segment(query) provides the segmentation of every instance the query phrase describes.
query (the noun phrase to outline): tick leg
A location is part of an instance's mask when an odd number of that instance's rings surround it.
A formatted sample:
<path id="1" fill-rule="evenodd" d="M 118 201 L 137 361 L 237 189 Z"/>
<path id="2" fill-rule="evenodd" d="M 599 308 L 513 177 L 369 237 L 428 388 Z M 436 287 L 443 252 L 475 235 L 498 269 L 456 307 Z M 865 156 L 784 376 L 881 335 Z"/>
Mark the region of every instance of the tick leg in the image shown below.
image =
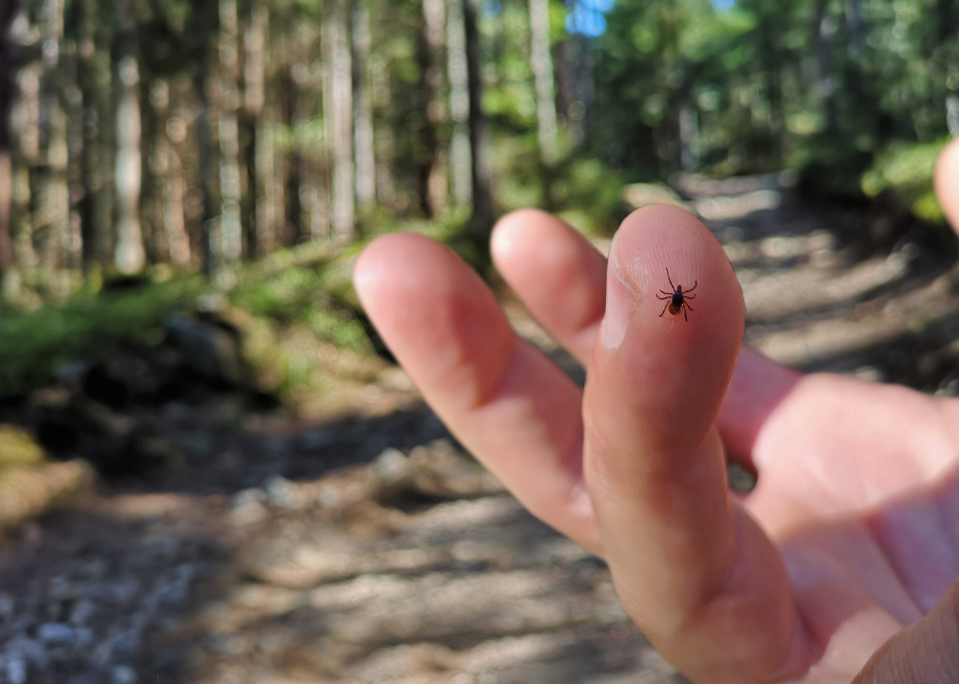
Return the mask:
<path id="1" fill-rule="evenodd" d="M 698 281 L 699 280 L 695 281 L 694 287 L 686 291 L 687 293 L 690 292 L 691 292 L 696 289 L 697 286 L 698 288 Z"/>
<path id="2" fill-rule="evenodd" d="M 672 283 L 671 280 L 670 274 L 669 273 L 668 268 L 666 268 L 668 280 L 672 289 L 675 290 L 675 288 Z"/>
<path id="3" fill-rule="evenodd" d="M 696 295 L 690 296 L 688 295 L 688 291 L 685 293 L 683 293 L 684 299 L 695 299 L 696 297 Z"/>
<path id="4" fill-rule="evenodd" d="M 673 293 L 674 292 L 669 292 L 662 290 L 659 291 L 659 292 L 669 297 L 671 297 Z"/>
<path id="5" fill-rule="evenodd" d="M 683 308 L 684 317 L 686 321 L 687 323 L 688 321 L 688 316 L 686 312 L 686 308 L 689 308 L 685 306 Z"/>
<path id="6" fill-rule="evenodd" d="M 658 296 L 657 294 L 657 299 L 662 300 L 667 300 L 671 299 L 671 296 Z"/>
<path id="7" fill-rule="evenodd" d="M 684 302 L 684 306 L 685 308 L 691 310 L 689 311 L 694 311 L 691 306 L 689 306 L 687 302 Z"/>
<path id="8" fill-rule="evenodd" d="M 667 307 L 668 309 L 669 304 L 667 303 L 659 317 L 661 317 L 665 314 Z"/>

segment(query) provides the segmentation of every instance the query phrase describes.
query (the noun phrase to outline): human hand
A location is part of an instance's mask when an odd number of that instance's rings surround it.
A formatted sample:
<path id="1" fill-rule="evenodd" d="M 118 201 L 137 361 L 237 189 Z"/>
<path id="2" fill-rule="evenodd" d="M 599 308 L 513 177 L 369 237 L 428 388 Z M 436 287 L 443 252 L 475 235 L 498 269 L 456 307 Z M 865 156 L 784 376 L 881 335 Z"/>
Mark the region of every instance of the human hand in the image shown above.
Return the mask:
<path id="1" fill-rule="evenodd" d="M 696 682 L 908 683 L 959 682 L 959 531 L 959 402 L 830 375 L 802 376 L 740 346 L 744 317 L 742 297 L 732 269 L 712 235 L 690 215 L 671 207 L 651 207 L 630 215 L 616 237 L 608 275 L 605 260 L 567 226 L 542 212 L 523 211 L 503 219 L 493 236 L 492 253 L 501 274 L 554 338 L 588 367 L 585 393 L 534 347 L 516 337 L 487 287 L 445 247 L 418 235 L 391 235 L 374 242 L 358 260 L 354 277 L 360 298 L 388 345 L 446 424 L 534 514 L 606 560 L 628 614 L 664 656 Z M 661 313 L 657 292 L 666 287 L 666 267 L 676 285 L 699 283 L 689 320 Z M 959 148 L 953 146 L 940 165 L 937 186 L 954 225 L 959 225 Z M 729 493 L 725 480 L 726 458 L 758 472 L 758 487 L 745 497 Z"/>

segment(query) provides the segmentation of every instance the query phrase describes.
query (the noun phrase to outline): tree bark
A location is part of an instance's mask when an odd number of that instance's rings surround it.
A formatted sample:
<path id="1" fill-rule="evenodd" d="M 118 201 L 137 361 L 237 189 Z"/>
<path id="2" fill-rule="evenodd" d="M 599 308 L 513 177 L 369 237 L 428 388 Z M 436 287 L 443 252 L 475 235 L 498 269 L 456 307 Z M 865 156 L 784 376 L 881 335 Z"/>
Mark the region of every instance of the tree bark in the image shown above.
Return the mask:
<path id="1" fill-rule="evenodd" d="M 253 0 L 250 5 L 250 14 L 244 41 L 245 53 L 244 83 L 245 87 L 244 112 L 246 136 L 247 208 L 246 255 L 251 258 L 264 254 L 272 244 L 272 239 L 268 239 L 267 234 L 274 227 L 273 207 L 267 207 L 268 196 L 267 189 L 272 182 L 272 159 L 266 149 L 268 132 L 264 130 L 263 115 L 265 100 L 266 33 L 268 29 L 269 13 L 259 0 Z"/>
<path id="2" fill-rule="evenodd" d="M 829 19 L 829 0 L 816 0 L 813 21 L 814 44 L 816 49 L 817 67 L 817 85 L 824 107 L 827 131 L 835 131 L 838 125 L 838 115 L 835 94 L 835 83 L 832 65 L 832 40 L 833 30 Z"/>
<path id="3" fill-rule="evenodd" d="M 469 137 L 472 154 L 472 213 L 468 232 L 485 246 L 492 229 L 495 216 L 492 194 L 492 163 L 488 124 L 482 105 L 483 87 L 480 42 L 477 21 L 479 0 L 464 0 L 464 21 L 469 82 Z"/>
<path id="4" fill-rule="evenodd" d="M 452 174 L 453 195 L 456 206 L 465 206 L 471 203 L 473 198 L 472 176 L 473 172 L 472 152 L 470 146 L 470 90 L 464 6 L 465 0 L 449 0 L 447 7 L 447 34 L 448 68 L 450 87 L 450 112 L 454 127 L 450 151 L 450 166 Z"/>
<path id="5" fill-rule="evenodd" d="M 338 244 L 347 244 L 353 240 L 355 227 L 355 208 L 353 138 L 352 124 L 353 119 L 352 64 L 349 32 L 350 0 L 329 0 L 323 25 L 324 54 L 328 71 L 328 87 L 324 89 L 324 106 L 328 135 L 332 145 L 333 168 L 332 177 L 331 225 L 334 239 Z"/>
<path id="6" fill-rule="evenodd" d="M 534 73 L 537 102 L 538 137 L 541 162 L 547 168 L 553 167 L 558 160 L 557 139 L 557 122 L 555 84 L 549 32 L 549 0 L 529 0 L 531 35 L 531 65 Z"/>
<path id="7" fill-rule="evenodd" d="M 154 215 L 156 251 L 177 266 L 186 266 L 190 259 L 190 247 L 185 225 L 184 208 L 184 197 L 185 191 L 182 164 L 170 136 L 169 123 L 170 89 L 168 81 L 157 79 L 151 85 L 151 102 L 156 123 L 151 167 L 154 186 Z M 175 134 L 179 136 L 181 132 L 175 128 Z"/>
<path id="8" fill-rule="evenodd" d="M 40 162 L 40 85 L 42 66 L 35 62 L 22 67 L 17 78 L 17 99 L 14 107 L 13 128 L 19 133 L 13 167 L 12 202 L 13 207 L 12 238 L 14 259 L 17 269 L 28 269 L 37 266 L 37 257 L 33 242 L 33 214 L 32 210 L 33 192 L 31 185 L 31 168 Z"/>
<path id="9" fill-rule="evenodd" d="M 291 134 L 291 142 L 285 170 L 284 191 L 284 211 L 286 226 L 284 238 L 294 246 L 304 239 L 304 214 L 300 199 L 303 161 L 294 137 L 294 133 L 303 116 L 301 104 L 300 85 L 294 75 L 297 65 L 287 65 L 284 70 L 282 82 L 283 92 L 284 120 Z"/>
<path id="10" fill-rule="evenodd" d="M 857 63 L 861 60 L 865 44 L 865 39 L 866 29 L 862 11 L 862 0 L 846 0 L 845 7 L 846 17 L 846 23 L 849 41 L 849 52 Z"/>
<path id="11" fill-rule="evenodd" d="M 220 196 L 221 200 L 220 231 L 222 238 L 222 254 L 225 264 L 235 264 L 242 255 L 241 182 L 239 163 L 239 145 L 238 112 L 240 101 L 239 87 L 238 16 L 236 0 L 219 0 L 219 68 L 221 101 L 220 106 L 218 133 L 220 148 Z"/>
<path id="12" fill-rule="evenodd" d="M 420 71 L 420 81 L 417 88 L 416 104 L 418 119 L 418 129 L 416 154 L 418 186 L 421 210 L 426 217 L 437 217 L 445 213 L 447 205 L 448 182 L 446 178 L 446 163 L 439 139 L 438 129 L 446 117 L 446 108 L 439 95 L 443 84 L 442 52 L 445 44 L 445 0 L 423 0 L 423 24 L 417 40 L 417 60 Z"/>
<path id="13" fill-rule="evenodd" d="M 209 280 L 214 280 L 222 270 L 222 242 L 214 208 L 213 149 L 210 99 L 208 89 L 209 76 L 207 59 L 203 59 L 198 67 L 195 88 L 199 104 L 199 112 L 196 122 L 196 129 L 198 152 L 198 176 L 202 187 L 201 240 L 203 272 Z"/>
<path id="14" fill-rule="evenodd" d="M 14 14 L 15 4 L 13 0 L 0 0 L 0 279 L 4 278 L 14 267 L 14 258 L 12 234 L 13 206 L 13 178 L 11 122 L 12 96 L 15 85 L 16 60 L 14 58 L 14 47 L 9 35 L 10 25 Z"/>
<path id="15" fill-rule="evenodd" d="M 388 117 L 392 102 L 392 90 L 387 66 L 383 58 L 373 60 L 370 68 L 373 99 L 376 111 L 380 113 L 382 124 L 374 128 L 376 171 L 376 183 L 377 199 L 380 205 L 391 212 L 396 212 L 396 197 L 395 182 L 392 163 L 395 155 L 393 129 Z"/>
<path id="16" fill-rule="evenodd" d="M 357 205 L 364 210 L 370 210 L 376 203 L 376 170 L 375 137 L 373 114 L 373 102 L 369 74 L 369 64 L 372 47 L 370 24 L 370 15 L 366 0 L 354 0 L 353 17 L 353 56 L 354 122 L 356 162 L 356 195 Z"/>
<path id="17" fill-rule="evenodd" d="M 68 152 L 67 133 L 67 118 L 61 102 L 60 89 L 60 43 L 63 37 L 64 9 L 63 0 L 45 0 L 42 11 L 43 35 L 43 72 L 40 98 L 41 116 L 40 139 L 45 155 L 39 168 L 37 208 L 34 217 L 35 227 L 40 229 L 42 264 L 48 272 L 64 266 L 66 242 L 69 229 L 69 198 L 67 180 Z"/>
<path id="18" fill-rule="evenodd" d="M 78 9 L 80 38 L 78 48 L 77 81 L 82 101 L 82 132 L 80 158 L 80 177 L 81 195 L 77 204 L 80 226 L 83 269 L 87 271 L 104 257 L 103 253 L 98 250 L 97 198 L 102 186 L 99 161 L 100 143 L 97 96 L 97 86 L 95 77 L 97 52 L 95 16 L 96 0 L 80 0 Z"/>
<path id="19" fill-rule="evenodd" d="M 115 251 L 115 265 L 121 273 L 130 274 L 140 272 L 145 265 L 146 258 L 142 235 L 139 210 L 142 179 L 142 159 L 141 155 L 142 133 L 139 94 L 139 66 L 135 57 L 128 54 L 121 59 L 119 66 L 119 80 L 121 91 L 117 108 L 117 149 L 115 177 L 117 197 L 117 239 Z"/>

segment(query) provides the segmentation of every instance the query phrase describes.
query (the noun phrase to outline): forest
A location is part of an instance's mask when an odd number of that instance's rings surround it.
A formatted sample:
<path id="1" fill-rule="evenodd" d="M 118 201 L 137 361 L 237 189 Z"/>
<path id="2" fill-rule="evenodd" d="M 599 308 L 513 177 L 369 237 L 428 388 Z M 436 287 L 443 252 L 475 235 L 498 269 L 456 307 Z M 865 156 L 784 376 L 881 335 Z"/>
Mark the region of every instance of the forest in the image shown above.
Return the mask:
<path id="1" fill-rule="evenodd" d="M 175 0 L 0 0 L 0 227 L 0 396 L 15 396 L 47 381 L 77 358 L 101 358 L 122 340 L 149 338 L 171 312 L 189 309 L 202 293 L 225 295 L 230 305 L 285 326 L 303 323 L 318 341 L 361 351 L 382 351 L 351 290 L 348 261 L 370 240 L 388 231 L 415 230 L 443 239 L 480 269 L 488 266 L 487 239 L 498 216 L 526 205 L 549 209 L 589 236 L 610 236 L 629 209 L 625 189 L 636 183 L 670 192 L 680 178 L 724 179 L 790 170 L 810 202 L 844 202 L 892 216 L 943 223 L 930 183 L 934 161 L 943 144 L 959 131 L 959 5 L 948 0 L 576 0 Z M 152 285 L 139 300 L 107 301 L 97 294 L 130 277 Z M 305 374 L 289 369 L 279 374 L 283 384 Z"/>
<path id="2" fill-rule="evenodd" d="M 630 209 L 653 200 L 681 203 L 704 220 L 735 272 L 745 310 L 742 344 L 782 365 L 911 387 L 931 395 L 959 396 L 959 245 L 931 191 L 937 153 L 959 133 L 959 1 L 943 0 L 0 0 L 0 682 L 19 684 L 303 682 L 477 682 L 684 682 L 627 619 L 604 563 L 527 513 L 444 426 L 378 335 L 351 282 L 358 253 L 388 231 L 416 231 L 447 243 L 488 281 L 517 335 L 582 385 L 587 373 L 543 330 L 492 268 L 487 244 L 495 222 L 510 210 L 537 206 L 559 216 L 603 250 Z M 695 312 L 651 321 L 692 333 L 711 312 L 707 275 L 659 273 L 661 287 L 683 286 Z M 757 485 L 756 473 L 730 462 L 729 486 L 743 494 Z M 488 335 L 468 313 L 469 335 Z M 516 412 L 539 410 L 517 397 Z M 850 426 L 841 410 L 828 423 Z"/>
<path id="3" fill-rule="evenodd" d="M 959 5 L 948 0 L 427 0 L 227 0 L 195 4 L 181 0 L 4 0 L 0 9 L 0 146 L 0 267 L 8 299 L 28 290 L 67 292 L 93 273 L 135 274 L 159 264 L 226 278 L 235 264 L 287 247 L 318 240 L 339 247 L 413 221 L 437 221 L 448 231 L 482 237 L 500 213 L 526 204 L 550 208 L 586 231 L 611 232 L 620 216 L 620 189 L 627 182 L 668 180 L 677 171 L 723 177 L 788 169 L 809 170 L 827 195 L 896 193 L 923 218 L 938 217 L 927 182 L 935 152 L 947 137 L 959 133 Z"/>

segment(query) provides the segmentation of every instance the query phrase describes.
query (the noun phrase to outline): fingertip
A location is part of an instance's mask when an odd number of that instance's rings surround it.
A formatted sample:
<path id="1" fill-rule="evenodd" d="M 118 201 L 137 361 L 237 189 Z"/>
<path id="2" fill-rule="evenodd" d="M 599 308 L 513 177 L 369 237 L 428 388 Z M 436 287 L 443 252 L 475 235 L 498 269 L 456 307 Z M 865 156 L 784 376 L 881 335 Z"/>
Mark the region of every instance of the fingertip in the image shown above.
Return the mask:
<path id="1" fill-rule="evenodd" d="M 445 249 L 442 245 L 427 237 L 412 233 L 392 233 L 377 238 L 366 247 L 357 258 L 353 267 L 352 278 L 358 296 L 364 307 L 376 300 L 377 294 L 391 281 L 395 282 L 396 270 L 419 259 L 426 253 Z M 408 269 L 411 275 L 416 275 L 417 271 Z"/>
<path id="2" fill-rule="evenodd" d="M 641 301 L 636 302 L 659 314 L 656 295 L 666 291 L 673 292 L 678 285 L 684 292 L 696 286 L 694 310 L 697 316 L 689 315 L 688 322 L 698 321 L 697 325 L 716 324 L 727 330 L 738 331 L 733 337 L 741 339 L 745 318 L 745 310 L 738 280 L 721 246 L 709 229 L 693 215 L 682 208 L 671 205 L 651 205 L 633 212 L 623 223 L 616 237 L 615 266 L 622 278 Z M 670 323 L 687 322 L 685 316 L 676 315 L 662 320 Z M 670 332 L 691 332 L 684 326 L 677 331 L 669 327 L 664 329 Z"/>
<path id="3" fill-rule="evenodd" d="M 714 491 L 714 500 L 723 501 L 725 489 L 721 451 L 703 446 L 708 442 L 719 448 L 719 438 L 708 439 L 729 386 L 741 342 L 744 324 L 744 307 L 738 282 L 723 250 L 707 228 L 692 215 L 677 207 L 658 205 L 636 211 L 625 220 L 615 240 L 610 259 L 606 314 L 599 344 L 594 349 L 587 382 L 584 411 L 591 468 L 598 481 L 649 483 L 652 490 L 683 474 L 698 460 L 710 461 L 704 472 L 702 485 Z M 693 287 L 692 310 L 686 312 L 686 297 L 678 307 L 672 299 L 678 287 L 686 296 Z M 689 483 L 672 483 L 682 489 Z"/>
<path id="4" fill-rule="evenodd" d="M 521 251 L 524 245 L 528 240 L 524 239 L 524 232 L 529 229 L 535 230 L 541 224 L 555 219 L 547 213 L 536 209 L 526 208 L 511 212 L 500 219 L 494 227 L 491 238 L 491 250 L 494 260 L 502 260 L 507 259 Z"/>
<path id="5" fill-rule="evenodd" d="M 382 274 L 382 257 L 385 245 L 383 243 L 394 236 L 388 235 L 376 239 L 364 248 L 354 263 L 352 270 L 352 281 L 358 297 L 365 309 L 370 296 L 376 290 Z"/>
<path id="6" fill-rule="evenodd" d="M 682 405 L 692 425 L 703 421 L 703 430 L 714 420 L 728 386 L 740 347 L 745 321 L 745 309 L 738 280 L 722 248 L 709 230 L 693 215 L 680 208 L 668 205 L 653 205 L 636 211 L 626 219 L 617 235 L 611 259 L 612 266 L 632 294 L 633 307 L 618 371 L 647 379 L 642 388 L 635 390 L 644 398 L 643 405 L 654 402 L 671 414 Z M 686 306 L 676 309 L 670 299 L 677 287 L 685 293 L 695 288 L 690 299 L 683 297 Z M 703 434 L 697 425 L 696 433 Z"/>
<path id="7" fill-rule="evenodd" d="M 603 315 L 606 268 L 605 258 L 581 235 L 562 220 L 548 213 L 533 209 L 523 209 L 507 215 L 496 225 L 491 240 L 491 253 L 499 272 L 532 314 L 555 339 L 578 359 L 585 364 L 594 341 L 598 324 Z"/>
<path id="8" fill-rule="evenodd" d="M 959 137 L 945 147 L 938 158 L 934 178 L 934 182 L 937 198 L 947 219 L 955 231 L 959 234 Z"/>
<path id="9" fill-rule="evenodd" d="M 432 388 L 458 384 L 459 390 L 452 393 L 463 405 L 472 405 L 482 401 L 498 383 L 512 354 L 515 337 L 493 294 L 482 280 L 449 248 L 436 240 L 414 233 L 397 233 L 382 237 L 370 244 L 359 257 L 354 268 L 354 284 L 364 309 L 390 349 L 424 393 L 429 395 Z"/>

